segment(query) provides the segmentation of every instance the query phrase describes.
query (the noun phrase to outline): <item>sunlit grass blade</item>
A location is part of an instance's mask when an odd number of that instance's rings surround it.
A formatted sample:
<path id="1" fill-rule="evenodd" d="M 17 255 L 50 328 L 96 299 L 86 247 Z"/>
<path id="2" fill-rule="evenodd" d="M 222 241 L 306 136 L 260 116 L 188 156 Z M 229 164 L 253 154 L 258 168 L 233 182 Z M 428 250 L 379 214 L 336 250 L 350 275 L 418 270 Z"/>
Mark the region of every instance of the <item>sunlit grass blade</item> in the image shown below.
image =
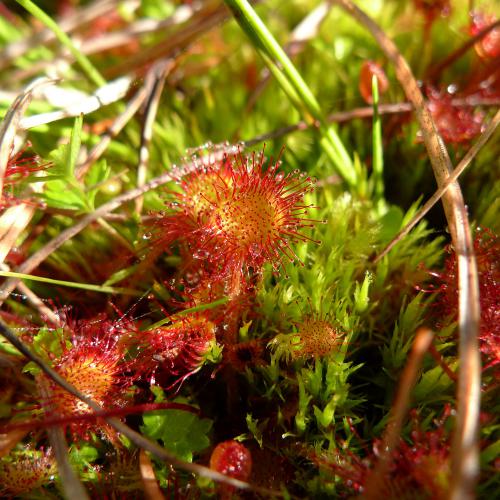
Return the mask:
<path id="1" fill-rule="evenodd" d="M 75 288 L 102 293 L 117 294 L 140 296 L 141 293 L 133 289 L 100 285 L 73 282 L 48 278 L 39 276 L 7 271 L 0 271 L 0 277 L 18 278 L 27 280 L 41 282 L 61 286 Z"/>
<path id="2" fill-rule="evenodd" d="M 330 159 L 337 171 L 352 188 L 357 184 L 357 175 L 353 162 L 344 145 L 333 127 L 328 124 L 319 104 L 309 87 L 284 51 L 249 3 L 245 0 L 224 0 L 233 12 L 236 19 L 261 55 L 278 82 L 294 104 L 304 115 L 307 122 L 318 122 L 321 139 L 320 143 L 326 155 Z"/>
<path id="3" fill-rule="evenodd" d="M 382 132 L 381 121 L 378 109 L 379 103 L 379 99 L 378 82 L 377 77 L 373 74 L 372 81 L 373 113 L 372 143 L 373 155 L 373 171 L 374 197 L 377 204 L 383 199 L 384 193 L 383 170 L 383 155 Z"/>
<path id="4" fill-rule="evenodd" d="M 16 1 L 31 14 L 48 28 L 53 31 L 58 40 L 68 49 L 87 76 L 96 86 L 101 87 L 105 85 L 106 81 L 85 55 L 76 47 L 68 36 L 58 25 L 54 20 L 30 0 L 18 0 Z"/>
<path id="5" fill-rule="evenodd" d="M 175 316 L 182 316 L 191 314 L 197 312 L 213 309 L 220 306 L 227 304 L 228 300 L 227 296 L 217 300 L 209 303 L 200 304 L 196 306 L 191 307 L 178 312 Z M 172 316 L 169 316 L 155 323 L 147 328 L 147 330 L 152 330 L 172 321 Z"/>

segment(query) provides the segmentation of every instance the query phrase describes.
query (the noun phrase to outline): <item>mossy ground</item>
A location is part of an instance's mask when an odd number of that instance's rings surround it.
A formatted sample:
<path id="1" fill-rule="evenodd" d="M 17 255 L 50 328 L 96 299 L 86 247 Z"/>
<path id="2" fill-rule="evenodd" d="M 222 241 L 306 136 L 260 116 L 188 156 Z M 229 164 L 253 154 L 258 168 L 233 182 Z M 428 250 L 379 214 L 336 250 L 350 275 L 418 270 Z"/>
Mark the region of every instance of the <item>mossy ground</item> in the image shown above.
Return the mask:
<path id="1" fill-rule="evenodd" d="M 122 417 L 128 424 L 185 460 L 207 465 L 211 450 L 222 441 L 238 438 L 252 453 L 254 468 L 249 483 L 301 498 L 332 498 L 355 494 L 355 470 L 351 484 L 341 472 L 354 457 L 372 457 L 372 441 L 381 437 L 418 327 L 426 326 L 436 331 L 434 345 L 452 371 L 458 370 L 458 347 L 453 315 L 444 318 L 431 291 L 442 282 L 430 273 L 443 269 L 449 237 L 440 204 L 381 261 L 373 261 L 437 187 L 412 113 L 381 114 L 382 143 L 372 140 L 372 119 L 353 116 L 334 128 L 351 159 L 357 186 L 348 186 L 322 145 L 321 129 L 307 127 L 246 146 L 254 138 L 311 117 L 306 110 L 294 106 L 273 76 L 256 92 L 268 71 L 256 45 L 218 2 L 141 1 L 117 3 L 109 13 L 73 28 L 70 37 L 108 82 L 124 75 L 133 81 L 123 98 L 78 117 L 63 118 L 19 132 L 17 146 L 29 143 L 24 156 L 38 155 L 45 169 L 4 185 L 5 212 L 19 201 L 34 211 L 11 245 L 5 262 L 11 271 L 81 218 L 125 192 L 182 164 L 192 164 L 192 147 L 198 157 L 238 145 L 242 155 L 265 148 L 266 157 L 281 157 L 283 173 L 299 170 L 318 180 L 315 191 L 305 196 L 310 218 L 323 221 L 301 231 L 311 239 L 292 246 L 298 258 L 275 271 L 270 264 L 253 277 L 251 296 L 237 315 L 215 308 L 236 332 L 237 350 L 233 341 L 224 345 L 223 319 L 216 342 L 183 384 L 173 384 L 170 377 L 137 378 L 124 397 L 130 406 L 146 403 L 175 402 L 197 410 L 164 409 Z M 151 251 L 150 217 L 165 209 L 179 185 L 173 181 L 145 192 L 139 205 L 134 200 L 97 219 L 50 254 L 28 274 L 59 280 L 51 284 L 26 279 L 24 283 L 54 312 L 67 308 L 74 321 L 127 320 L 140 331 L 194 304 L 182 298 L 188 256 L 178 245 Z M 392 68 L 366 30 L 340 9 L 330 5 L 328 15 L 291 58 L 325 115 L 367 106 L 358 91 L 360 68 L 366 59 L 378 61 L 388 74 L 389 90 L 380 97 L 380 105 L 407 102 Z M 5 114 L 17 94 L 38 75 L 57 79 L 36 93 L 25 115 L 32 116 L 64 108 L 63 97 L 81 104 L 86 97 L 70 98 L 70 91 L 91 95 L 98 87 L 58 40 L 42 43 L 32 36 L 43 28 L 16 2 L 6 2 L 0 13 L 1 115 Z M 427 85 L 429 70 L 468 40 L 468 2 L 456 0 L 448 17 L 438 17 L 428 30 L 415 2 L 359 2 L 397 44 L 416 76 Z M 95 433 L 86 441 L 68 434 L 70 458 L 85 487 L 95 495 L 113 492 L 126 498 L 144 497 L 136 447 L 124 435 L 111 442 L 105 433 Z M 500 228 L 498 213 L 498 145 L 493 141 L 484 146 L 460 180 L 473 228 L 487 228 L 497 235 Z M 2 340 L 3 369 L 0 408 L 3 426 L 18 423 L 41 413 L 36 383 L 39 371 Z M 432 432 L 446 405 L 455 406 L 456 384 L 433 357 L 426 355 L 409 405 L 418 415 L 404 426 L 402 439 L 411 444 L 416 420 L 421 432 Z M 50 362 L 60 354 L 61 342 L 71 342 L 62 328 L 54 327 L 22 292 L 15 289 L 3 305 L 3 318 L 33 350 Z M 149 143 L 142 140 L 148 101 L 111 141 L 85 174 L 79 177 L 80 166 L 117 117 L 152 76 L 148 71 L 161 56 L 175 61 L 160 96 Z M 482 97 L 485 124 L 498 108 L 498 71 L 491 74 L 492 87 L 480 92 L 476 77 L 490 66 L 472 47 L 432 81 L 437 88 L 456 87 L 455 98 Z M 494 463 L 498 454 L 495 367 L 483 371 L 481 471 L 477 494 L 487 499 L 499 489 Z M 262 1 L 255 9 L 281 45 L 286 46 L 293 30 L 320 2 L 304 0 L 282 1 Z M 216 496 L 215 484 L 156 461 L 153 466 L 164 495 L 172 499 Z M 313 315 L 330 323 L 338 337 L 328 353 L 300 356 L 301 324 Z M 173 19 L 159 31 L 125 35 L 125 43 L 110 50 L 87 48 L 112 32 L 123 33 L 146 19 L 157 21 Z M 37 456 L 50 446 L 42 424 L 13 442 L 14 452 Z M 92 2 L 38 2 L 34 2 L 55 20 L 95 6 Z M 34 490 L 14 492 L 29 498 L 59 498 L 62 494 L 60 479 L 52 471 Z M 422 477 L 409 484 L 409 497 L 435 498 L 438 493 Z M 470 142 L 446 145 L 455 165 L 468 149 Z M 383 148 L 383 179 L 373 175 L 373 156 Z M 451 422 L 439 443 L 444 451 L 451 445 Z M 141 146 L 149 147 L 149 157 L 138 173 Z M 26 41 L 28 46 L 11 59 L 7 50 Z M 475 9 L 490 12 L 494 2 L 476 2 Z M 93 284 L 98 290 L 72 288 L 71 283 Z M 199 24 L 220 15 L 209 30 Z M 0 474 L 16 458 L 5 456 Z M 135 345 L 126 352 L 132 360 L 140 347 Z M 55 101 L 50 101 L 47 89 L 55 90 Z M 179 13 L 190 14 L 181 23 Z M 397 496 L 397 484 L 388 493 Z"/>

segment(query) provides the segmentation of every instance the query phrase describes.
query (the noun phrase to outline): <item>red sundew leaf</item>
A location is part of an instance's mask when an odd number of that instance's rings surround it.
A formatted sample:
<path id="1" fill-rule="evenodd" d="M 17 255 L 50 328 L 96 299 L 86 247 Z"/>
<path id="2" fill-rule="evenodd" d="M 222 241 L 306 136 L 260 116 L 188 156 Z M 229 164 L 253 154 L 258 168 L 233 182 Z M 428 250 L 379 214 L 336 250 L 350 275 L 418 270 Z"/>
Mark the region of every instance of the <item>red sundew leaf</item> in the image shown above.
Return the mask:
<path id="1" fill-rule="evenodd" d="M 288 360 L 301 358 L 305 359 L 325 357 L 337 351 L 339 347 L 343 342 L 344 334 L 335 324 L 328 315 L 316 313 L 312 313 L 305 316 L 300 322 L 296 323 L 297 332 L 288 334 L 279 334 L 273 339 L 269 345 L 275 351 L 278 358 L 283 357 Z"/>
<path id="2" fill-rule="evenodd" d="M 290 243 L 310 240 L 299 231 L 315 222 L 306 218 L 308 207 L 303 204 L 304 195 L 313 189 L 313 181 L 304 174 L 300 175 L 298 171 L 286 175 L 278 172 L 279 160 L 265 171 L 263 151 L 259 156 L 228 155 L 219 163 L 197 165 L 185 175 L 179 174 L 181 192 L 175 195 L 175 200 L 168 205 L 170 210 L 166 213 L 160 213 L 155 221 L 152 245 L 161 245 L 166 251 L 175 241 L 184 245 L 193 258 L 208 261 L 221 277 L 239 280 L 250 271 L 260 272 L 264 263 L 269 262 L 276 268 L 282 267 L 284 260 L 297 260 Z"/>
<path id="3" fill-rule="evenodd" d="M 52 481 L 56 473 L 56 464 L 50 449 L 45 451 L 36 451 L 28 449 L 22 452 L 13 452 L 10 457 L 5 458 L 0 461 L 0 493 L 3 498 L 9 498 L 28 493 Z"/>
<path id="4" fill-rule="evenodd" d="M 474 109 L 456 106 L 452 102 L 453 97 L 449 93 L 430 88 L 427 90 L 428 102 L 428 108 L 431 113 L 439 132 L 446 143 L 467 143 L 482 132 L 484 123 L 484 114 Z"/>
<path id="5" fill-rule="evenodd" d="M 83 393 L 107 409 L 124 407 L 126 401 L 125 396 L 126 390 L 133 384 L 134 376 L 129 373 L 129 363 L 123 361 L 125 344 L 121 342 L 130 332 L 130 326 L 104 319 L 100 316 L 89 320 L 68 320 L 66 327 L 71 333 L 71 343 L 64 341 L 60 343 L 61 353 L 53 361 L 53 369 Z M 49 419 L 53 417 L 69 419 L 66 426 L 74 434 L 86 439 L 90 431 L 94 431 L 99 427 L 90 420 L 70 420 L 73 415 L 90 415 L 94 412 L 90 407 L 69 393 L 43 373 L 37 380 L 42 392 L 41 405 Z M 115 436 L 111 433 L 107 436 L 111 439 Z"/>
<path id="6" fill-rule="evenodd" d="M 490 230 L 486 229 L 478 231 L 474 241 L 474 246 L 478 267 L 481 312 L 479 338 L 480 342 L 480 348 L 484 361 L 484 369 L 500 365 L 500 239 Z M 445 262 L 444 271 L 440 273 L 433 273 L 437 279 L 438 296 L 435 305 L 435 309 L 443 319 L 448 318 L 449 321 L 455 321 L 458 315 L 457 268 L 457 261 L 456 254 L 448 247 L 449 256 Z"/>
<path id="7" fill-rule="evenodd" d="M 409 443 L 400 438 L 399 444 L 392 454 L 388 472 L 379 486 L 379 494 L 389 498 L 446 498 L 446 493 L 449 489 L 449 470 L 450 446 L 449 433 L 445 425 L 451 413 L 451 407 L 447 404 L 441 417 L 435 421 L 435 428 L 429 431 L 423 431 L 415 412 L 413 412 L 413 429 Z M 376 439 L 372 444 L 372 450 L 362 457 L 347 449 L 321 453 L 313 452 L 308 454 L 311 461 L 341 479 L 346 490 L 359 494 L 363 493 L 373 471 L 379 452 L 381 441 Z"/>
<path id="8" fill-rule="evenodd" d="M 40 163 L 40 159 L 37 155 L 25 156 L 25 148 L 9 158 L 6 169 L 4 183 L 7 184 L 12 184 L 23 178 L 27 177 L 33 173 L 38 171 L 45 170 L 52 164 L 48 163 Z"/>
<path id="9" fill-rule="evenodd" d="M 321 318 L 319 315 L 312 315 L 307 317 L 297 326 L 298 330 L 297 334 L 300 338 L 298 350 L 294 351 L 294 356 L 313 357 L 321 357 L 329 355 L 336 350 L 341 342 L 342 334 L 329 320 Z"/>
<path id="10" fill-rule="evenodd" d="M 225 345 L 223 355 L 223 362 L 230 365 L 238 372 L 244 372 L 247 367 L 253 367 L 265 364 L 263 357 L 264 350 L 263 341 L 258 339 L 255 339 L 250 341 L 233 344 L 229 344 Z"/>
<path id="11" fill-rule="evenodd" d="M 215 342 L 216 325 L 201 313 L 195 313 L 180 319 L 168 326 L 156 328 L 138 333 L 133 341 L 137 343 L 139 355 L 134 362 L 134 369 L 138 376 L 153 381 L 156 376 L 179 377 L 183 380 L 195 372 L 200 368 Z"/>
<path id="12" fill-rule="evenodd" d="M 15 154 L 10 156 L 7 162 L 3 182 L 6 187 L 9 187 L 11 192 L 4 192 L 0 204 L 1 208 L 21 203 L 30 204 L 38 204 L 38 202 L 27 200 L 19 199 L 13 194 L 14 188 L 19 182 L 38 171 L 45 170 L 51 166 L 51 163 L 41 163 L 40 158 L 36 155 L 26 155 L 27 146 Z"/>

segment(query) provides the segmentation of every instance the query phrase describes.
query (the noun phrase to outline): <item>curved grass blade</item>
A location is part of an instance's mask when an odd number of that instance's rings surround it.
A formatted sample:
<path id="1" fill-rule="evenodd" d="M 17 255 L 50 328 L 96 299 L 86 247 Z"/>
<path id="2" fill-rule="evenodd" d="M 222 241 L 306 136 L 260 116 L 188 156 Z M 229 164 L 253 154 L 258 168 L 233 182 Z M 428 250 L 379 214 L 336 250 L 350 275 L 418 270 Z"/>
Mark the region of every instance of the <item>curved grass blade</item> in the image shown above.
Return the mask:
<path id="1" fill-rule="evenodd" d="M 248 1 L 244 0 L 225 0 L 225 2 L 232 11 L 236 19 L 264 60 L 282 88 L 295 106 L 304 114 L 307 121 L 312 123 L 317 122 L 321 138 L 321 145 L 325 153 L 331 161 L 338 172 L 351 188 L 355 187 L 357 183 L 357 175 L 353 162 L 339 136 L 323 115 L 320 105 L 304 80 L 287 55 L 264 24 Z"/>

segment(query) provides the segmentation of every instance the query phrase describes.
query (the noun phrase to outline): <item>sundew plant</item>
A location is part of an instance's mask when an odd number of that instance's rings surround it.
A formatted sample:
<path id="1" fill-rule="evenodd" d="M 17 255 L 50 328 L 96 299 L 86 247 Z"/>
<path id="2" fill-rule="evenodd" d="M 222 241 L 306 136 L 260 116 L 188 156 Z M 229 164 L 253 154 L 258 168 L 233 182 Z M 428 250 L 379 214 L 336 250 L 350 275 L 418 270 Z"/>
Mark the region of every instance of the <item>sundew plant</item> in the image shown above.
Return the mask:
<path id="1" fill-rule="evenodd" d="M 39 499 L 358 498 L 462 500 L 496 497 L 500 488 L 498 398 L 500 367 L 500 176 L 497 126 L 500 120 L 500 21 L 496 2 L 475 0 L 260 0 L 6 0 L 0 4 L 0 498 Z"/>

